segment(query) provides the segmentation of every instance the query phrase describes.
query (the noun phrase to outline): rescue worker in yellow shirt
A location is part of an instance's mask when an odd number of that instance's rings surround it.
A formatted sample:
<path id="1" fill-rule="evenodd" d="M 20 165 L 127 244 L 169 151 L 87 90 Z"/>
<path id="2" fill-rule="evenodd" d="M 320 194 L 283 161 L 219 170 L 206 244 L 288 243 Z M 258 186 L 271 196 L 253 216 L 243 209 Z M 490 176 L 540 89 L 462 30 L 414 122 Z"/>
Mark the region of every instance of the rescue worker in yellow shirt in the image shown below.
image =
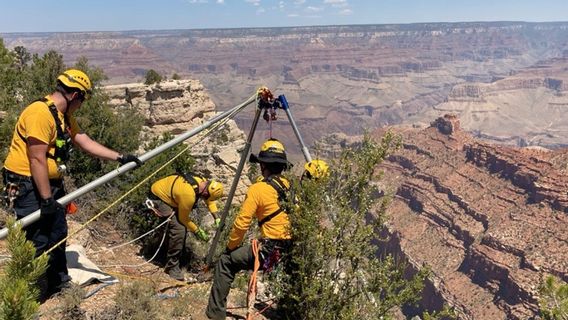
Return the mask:
<path id="1" fill-rule="evenodd" d="M 193 233 L 197 239 L 207 243 L 209 239 L 208 233 L 190 220 L 190 213 L 197 205 L 199 198 L 204 200 L 213 218 L 216 228 L 219 224 L 220 220 L 217 216 L 218 209 L 216 204 L 216 200 L 223 196 L 223 188 L 222 184 L 214 180 L 207 180 L 199 175 L 189 174 L 177 174 L 169 176 L 157 181 L 151 186 L 151 190 L 146 201 L 146 206 L 151 209 L 158 215 L 164 217 L 168 217 L 173 212 L 175 213 L 168 225 L 168 242 L 167 261 L 164 271 L 172 278 L 180 281 L 184 281 L 184 275 L 180 267 L 180 258 L 184 250 L 186 241 L 187 230 Z"/>
<path id="2" fill-rule="evenodd" d="M 316 159 L 310 161 L 306 163 L 304 167 L 304 171 L 301 177 L 301 180 L 308 179 L 319 179 L 324 177 L 329 174 L 329 166 L 324 160 Z"/>
<path id="3" fill-rule="evenodd" d="M 38 257 L 67 236 L 66 209 L 55 200 L 65 195 L 63 176 L 66 170 L 66 162 L 69 158 L 72 144 L 91 155 L 101 159 L 118 161 L 122 164 L 133 161 L 140 165 L 141 161 L 134 155 L 123 155 L 96 142 L 80 129 L 73 114 L 91 94 L 92 84 L 88 76 L 80 70 L 68 69 L 57 77 L 55 91 L 41 99 L 30 104 L 22 112 L 17 120 L 9 150 L 2 172 L 4 186 L 3 197 L 9 208 L 15 212 L 16 218 L 20 219 L 40 209 L 40 219 L 25 228 L 27 239 L 33 242 Z M 50 295 L 62 289 L 70 279 L 66 265 L 65 242 L 50 252 L 46 273 L 40 277 L 37 283 L 40 291 L 40 301 L 47 299 Z"/>
<path id="4" fill-rule="evenodd" d="M 290 189 L 290 181 L 280 174 L 290 166 L 283 144 L 275 139 L 269 139 L 262 145 L 258 155 L 251 154 L 250 161 L 254 163 L 259 163 L 263 179 L 251 185 L 248 190 L 240 211 L 235 220 L 229 238 L 225 253 L 221 255 L 216 267 L 208 304 L 206 314 L 211 319 L 226 319 L 226 303 L 230 288 L 236 274 L 241 270 L 252 270 L 254 266 L 254 255 L 252 247 L 249 243 L 242 245 L 243 239 L 254 218 L 257 219 L 261 235 L 260 265 L 263 270 L 268 268 L 267 264 L 284 254 L 291 248 L 290 222 L 286 211 L 282 204 L 282 199 L 286 197 L 285 193 Z"/>

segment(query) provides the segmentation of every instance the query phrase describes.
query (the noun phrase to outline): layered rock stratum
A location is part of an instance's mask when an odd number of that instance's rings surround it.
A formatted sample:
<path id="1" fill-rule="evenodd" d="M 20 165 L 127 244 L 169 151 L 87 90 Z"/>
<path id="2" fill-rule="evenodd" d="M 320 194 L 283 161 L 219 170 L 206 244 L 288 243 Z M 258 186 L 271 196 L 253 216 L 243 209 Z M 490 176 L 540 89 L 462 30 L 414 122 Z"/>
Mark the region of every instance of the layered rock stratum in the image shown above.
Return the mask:
<path id="1" fill-rule="evenodd" d="M 329 133 L 360 134 L 364 129 L 399 124 L 425 124 L 448 112 L 459 114 L 463 128 L 486 140 L 512 145 L 564 146 L 568 138 L 567 117 L 563 110 L 567 104 L 566 91 L 566 59 L 568 55 L 568 23 L 484 22 L 460 22 L 392 25 L 325 26 L 273 28 L 60 33 L 2 34 L 7 47 L 24 46 L 34 53 L 43 53 L 51 49 L 58 50 L 70 64 L 83 55 L 93 64 L 102 68 L 113 83 L 140 81 L 148 69 L 154 69 L 169 77 L 174 73 L 201 81 L 220 110 L 225 110 L 245 100 L 261 85 L 267 85 L 276 95 L 285 94 L 308 145 Z M 300 152 L 293 134 L 286 121 L 277 121 L 273 126 L 279 138 L 284 139 L 291 151 Z M 244 115 L 236 118 L 239 127 L 248 130 L 253 116 Z"/>
<path id="2" fill-rule="evenodd" d="M 568 150 L 553 151 L 541 148 L 519 148 L 489 144 L 473 137 L 460 128 L 460 121 L 455 115 L 447 115 L 432 122 L 428 128 L 399 127 L 392 129 L 403 138 L 403 147 L 388 158 L 380 167 L 384 175 L 380 185 L 384 192 L 395 194 L 388 211 L 389 251 L 404 256 L 414 267 L 429 266 L 433 273 L 422 302 L 425 308 L 439 308 L 444 302 L 454 306 L 462 319 L 530 319 L 538 314 L 537 289 L 543 278 L 551 274 L 568 282 Z"/>

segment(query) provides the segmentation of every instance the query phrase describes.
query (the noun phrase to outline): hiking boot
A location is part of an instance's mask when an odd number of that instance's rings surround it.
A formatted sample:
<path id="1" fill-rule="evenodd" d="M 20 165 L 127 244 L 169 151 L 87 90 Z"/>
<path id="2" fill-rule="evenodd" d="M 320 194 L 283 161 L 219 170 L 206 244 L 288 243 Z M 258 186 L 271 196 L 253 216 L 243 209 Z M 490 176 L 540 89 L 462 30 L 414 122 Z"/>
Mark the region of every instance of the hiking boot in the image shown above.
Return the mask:
<path id="1" fill-rule="evenodd" d="M 166 271 L 167 274 L 173 279 L 180 281 L 185 281 L 184 275 L 182 271 L 179 267 L 175 267 Z"/>

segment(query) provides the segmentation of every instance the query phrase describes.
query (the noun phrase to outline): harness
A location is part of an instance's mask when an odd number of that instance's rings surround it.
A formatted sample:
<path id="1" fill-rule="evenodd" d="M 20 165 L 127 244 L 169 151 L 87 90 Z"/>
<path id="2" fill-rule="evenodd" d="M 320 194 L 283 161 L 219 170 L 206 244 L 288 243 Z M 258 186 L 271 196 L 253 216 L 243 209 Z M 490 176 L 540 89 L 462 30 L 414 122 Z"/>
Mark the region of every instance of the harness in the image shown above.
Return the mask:
<path id="1" fill-rule="evenodd" d="M 46 104 L 55 121 L 57 133 L 55 143 L 55 153 L 52 155 L 47 151 L 46 156 L 56 161 L 58 165 L 58 170 L 63 171 L 66 169 L 65 162 L 69 160 L 72 149 L 71 137 L 70 133 L 68 116 L 64 112 L 64 122 L 63 126 L 58 115 L 58 112 L 52 100 L 49 100 L 44 97 L 44 98 L 36 100 L 35 102 L 42 102 Z M 22 135 L 18 128 L 15 129 L 20 138 L 27 144 L 27 138 Z"/>
<path id="2" fill-rule="evenodd" d="M 265 182 L 273 188 L 275 189 L 278 195 L 278 205 L 279 205 L 278 209 L 262 219 L 262 220 L 258 221 L 258 226 L 260 227 L 267 222 L 271 220 L 278 215 L 289 208 L 288 199 L 288 194 L 291 189 L 285 185 L 284 180 L 284 176 L 277 174 L 279 175 L 272 175 L 263 180 Z"/>
<path id="3" fill-rule="evenodd" d="M 193 189 L 195 194 L 196 199 L 192 208 L 193 210 L 197 207 L 199 196 L 200 198 L 199 191 L 199 185 L 198 181 L 193 177 L 196 176 L 202 180 L 206 180 L 203 177 L 196 175 L 192 173 L 177 173 L 177 177 L 174 180 L 171 186 L 170 192 L 170 196 L 173 200 L 173 189 L 176 183 L 181 176 Z"/>

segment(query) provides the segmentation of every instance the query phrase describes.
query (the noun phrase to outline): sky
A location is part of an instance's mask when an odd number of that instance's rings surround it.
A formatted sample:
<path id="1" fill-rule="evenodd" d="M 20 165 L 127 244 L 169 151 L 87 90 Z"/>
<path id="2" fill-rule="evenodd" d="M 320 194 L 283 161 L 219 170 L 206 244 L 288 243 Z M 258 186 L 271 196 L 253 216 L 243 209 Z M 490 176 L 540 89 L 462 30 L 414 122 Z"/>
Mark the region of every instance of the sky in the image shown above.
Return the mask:
<path id="1" fill-rule="evenodd" d="M 557 21 L 568 21 L 568 0 L 89 0 L 18 0 L 14 1 L 3 1 L 0 7 L 0 33 L 23 32 L 121 31 L 132 30 L 194 29 L 215 28 L 271 27 L 326 25 L 413 23 L 420 22 L 506 21 L 523 21 L 534 22 Z"/>

